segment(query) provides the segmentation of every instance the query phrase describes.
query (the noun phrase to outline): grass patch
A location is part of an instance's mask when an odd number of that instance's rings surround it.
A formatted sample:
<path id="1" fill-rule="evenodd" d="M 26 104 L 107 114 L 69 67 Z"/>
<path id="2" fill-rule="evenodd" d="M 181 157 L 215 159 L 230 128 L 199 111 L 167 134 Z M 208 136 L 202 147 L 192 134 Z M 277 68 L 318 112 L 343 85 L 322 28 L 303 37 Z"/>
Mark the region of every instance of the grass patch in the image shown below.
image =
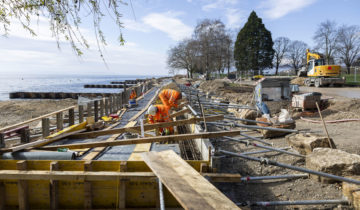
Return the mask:
<path id="1" fill-rule="evenodd" d="M 356 74 L 356 82 L 355 79 L 355 75 L 353 74 L 342 74 L 341 76 L 346 78 L 346 84 L 359 85 L 360 85 L 360 71 L 359 74 Z"/>

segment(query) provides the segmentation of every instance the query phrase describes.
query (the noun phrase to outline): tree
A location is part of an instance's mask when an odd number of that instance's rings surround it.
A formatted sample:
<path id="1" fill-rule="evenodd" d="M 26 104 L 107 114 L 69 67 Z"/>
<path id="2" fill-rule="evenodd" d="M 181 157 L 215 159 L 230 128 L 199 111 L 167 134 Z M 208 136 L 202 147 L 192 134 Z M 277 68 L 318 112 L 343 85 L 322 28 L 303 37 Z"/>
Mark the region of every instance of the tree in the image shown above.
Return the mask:
<path id="1" fill-rule="evenodd" d="M 190 39 L 186 39 L 182 41 L 181 41 L 178 45 L 170 49 L 168 53 L 168 57 L 167 62 L 170 69 L 173 69 L 172 72 L 176 69 L 185 69 L 187 72 L 187 76 L 192 78 L 194 72 L 197 68 L 198 63 L 198 43 L 194 40 Z"/>
<path id="2" fill-rule="evenodd" d="M 316 32 L 313 38 L 316 44 L 316 49 L 317 49 L 323 50 L 325 56 L 325 60 L 327 64 L 331 64 L 330 60 L 331 61 L 333 57 L 333 55 L 337 47 L 337 43 L 338 39 L 336 27 L 336 22 L 328 20 L 324 22 L 320 23 Z"/>
<path id="3" fill-rule="evenodd" d="M 80 16 L 86 13 L 92 17 L 93 25 L 99 53 L 103 58 L 101 47 L 107 44 L 105 38 L 100 26 L 105 12 L 112 16 L 119 30 L 119 40 L 122 45 L 124 41 L 120 28 L 121 29 L 122 25 L 120 21 L 121 15 L 119 11 L 120 4 L 125 4 L 120 0 L 109 0 L 105 1 L 99 0 L 73 0 L 69 1 L 55 0 L 2 0 L 0 3 L 0 34 L 8 35 L 10 25 L 13 20 L 18 20 L 24 29 L 34 36 L 36 35 L 32 27 L 33 20 L 42 17 L 48 18 L 50 24 L 49 28 L 59 47 L 60 47 L 60 41 L 64 40 L 68 41 L 75 53 L 79 56 L 83 54 L 81 48 L 89 48 L 89 45 L 86 39 L 81 32 L 80 27 L 85 18 Z"/>
<path id="4" fill-rule="evenodd" d="M 207 80 L 210 76 L 210 73 L 215 70 L 219 72 L 219 73 L 223 71 L 225 67 L 225 63 L 227 62 L 226 58 L 229 54 L 227 52 L 229 45 L 230 35 L 226 32 L 224 23 L 217 19 L 213 20 L 208 19 L 204 19 L 197 24 L 194 31 L 193 38 L 198 42 L 200 63 L 200 69 L 204 70 Z"/>
<path id="5" fill-rule="evenodd" d="M 348 74 L 350 74 L 350 68 L 355 62 L 358 57 L 359 59 L 360 51 L 360 28 L 357 26 L 350 26 L 344 25 L 339 28 L 337 38 L 338 36 L 338 41 L 337 54 L 338 54 L 341 61 L 346 65 Z"/>
<path id="6" fill-rule="evenodd" d="M 306 50 L 308 47 L 309 46 L 305 43 L 304 42 L 295 40 L 296 41 L 292 41 L 289 47 L 289 58 L 291 66 L 294 68 L 296 76 L 298 73 L 298 71 L 300 67 L 306 63 Z"/>
<path id="7" fill-rule="evenodd" d="M 276 73 L 274 74 L 278 75 L 278 71 L 279 67 L 289 50 L 290 42 L 291 42 L 290 39 L 289 39 L 285 37 L 278 37 L 274 42 L 274 47 L 273 45 L 274 53 L 274 63 L 276 71 Z"/>
<path id="8" fill-rule="evenodd" d="M 238 71 L 246 70 L 244 71 L 253 70 L 258 71 L 258 74 L 262 74 L 262 70 L 266 68 L 272 67 L 272 62 L 274 54 L 272 37 L 271 36 L 271 32 L 267 30 L 262 22 L 262 19 L 258 17 L 254 11 L 250 15 L 247 22 L 237 35 L 237 39 L 235 43 L 234 50 L 234 55 L 235 65 Z"/>

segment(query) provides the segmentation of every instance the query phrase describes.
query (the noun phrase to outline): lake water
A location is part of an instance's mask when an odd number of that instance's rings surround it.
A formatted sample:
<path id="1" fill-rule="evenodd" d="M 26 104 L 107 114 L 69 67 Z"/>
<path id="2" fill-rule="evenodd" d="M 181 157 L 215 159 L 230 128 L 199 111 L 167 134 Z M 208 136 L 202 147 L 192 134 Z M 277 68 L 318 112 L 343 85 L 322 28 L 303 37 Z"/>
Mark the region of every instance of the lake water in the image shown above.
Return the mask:
<path id="1" fill-rule="evenodd" d="M 111 81 L 120 81 L 129 80 L 150 78 L 152 76 L 139 76 L 117 75 L 74 75 L 4 75 L 0 76 L 0 101 L 7 100 L 9 99 L 9 93 L 18 91 L 41 92 L 70 92 L 93 93 L 114 93 L 121 92 L 123 89 L 89 88 L 83 88 L 84 84 L 110 84 Z"/>

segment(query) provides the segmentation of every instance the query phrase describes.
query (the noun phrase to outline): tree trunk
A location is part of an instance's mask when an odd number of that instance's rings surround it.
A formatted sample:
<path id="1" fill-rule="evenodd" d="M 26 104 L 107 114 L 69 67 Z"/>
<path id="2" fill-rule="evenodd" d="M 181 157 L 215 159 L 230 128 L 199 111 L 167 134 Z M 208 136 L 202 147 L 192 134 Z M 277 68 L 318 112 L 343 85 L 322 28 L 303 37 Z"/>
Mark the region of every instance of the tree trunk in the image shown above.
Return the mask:
<path id="1" fill-rule="evenodd" d="M 276 64 L 276 71 L 275 75 L 278 75 L 279 64 L 277 62 Z"/>
<path id="2" fill-rule="evenodd" d="M 190 78 L 189 71 L 188 69 L 187 72 L 187 78 Z"/>
<path id="3" fill-rule="evenodd" d="M 350 74 L 351 74 L 351 65 L 347 64 L 346 65 L 347 69 L 347 73 Z"/>

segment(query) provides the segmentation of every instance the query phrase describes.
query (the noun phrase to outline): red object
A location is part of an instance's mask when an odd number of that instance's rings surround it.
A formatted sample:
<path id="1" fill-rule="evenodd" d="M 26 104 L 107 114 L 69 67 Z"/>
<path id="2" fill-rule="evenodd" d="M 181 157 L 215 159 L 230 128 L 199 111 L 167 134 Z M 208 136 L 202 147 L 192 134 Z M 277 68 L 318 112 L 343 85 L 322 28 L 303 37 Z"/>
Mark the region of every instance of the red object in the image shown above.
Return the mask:
<path id="1" fill-rule="evenodd" d="M 115 114 L 110 114 L 109 116 L 113 118 L 118 119 L 119 117 L 119 115 Z"/>
<path id="2" fill-rule="evenodd" d="M 333 68 L 330 66 L 329 65 L 328 70 L 331 70 Z"/>
<path id="3" fill-rule="evenodd" d="M 191 83 L 189 82 L 190 83 L 187 83 L 184 85 L 188 87 L 191 86 Z"/>

